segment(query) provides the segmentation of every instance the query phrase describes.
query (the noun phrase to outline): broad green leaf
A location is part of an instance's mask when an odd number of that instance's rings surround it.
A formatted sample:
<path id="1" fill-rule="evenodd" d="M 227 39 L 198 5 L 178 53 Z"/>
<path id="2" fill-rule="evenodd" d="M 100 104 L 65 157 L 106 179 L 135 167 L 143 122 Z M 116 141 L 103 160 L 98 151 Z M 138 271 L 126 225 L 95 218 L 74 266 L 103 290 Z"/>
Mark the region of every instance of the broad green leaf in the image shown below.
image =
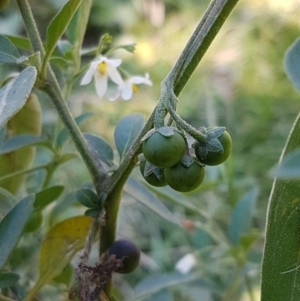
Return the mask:
<path id="1" fill-rule="evenodd" d="M 21 109 L 25 104 L 27 100 L 32 89 L 36 79 L 37 73 L 36 69 L 33 67 L 27 67 L 13 80 L 0 89 L 0 127 L 7 123 L 7 121 Z"/>
<path id="2" fill-rule="evenodd" d="M 290 46 L 285 55 L 284 62 L 285 71 L 287 74 L 289 79 L 297 90 L 300 91 L 300 38 L 299 38 Z"/>
<path id="3" fill-rule="evenodd" d="M 35 94 L 31 93 L 25 104 L 20 111 L 16 114 L 8 121 L 7 126 L 7 133 L 16 136 L 24 134 L 31 134 L 35 136 L 40 136 L 41 132 L 41 115 L 42 115 L 40 106 L 39 101 Z M 35 147 L 31 146 L 23 149 L 19 149 L 12 152 L 0 155 L 0 176 L 3 176 L 28 169 L 31 165 L 33 161 L 35 153 Z M 5 182 L 1 182 L 1 186 L 13 193 L 16 194 L 21 187 L 25 180 L 26 176 L 24 173 L 24 175 L 16 177 Z M 45 145 L 49 142 L 45 142 L 44 141 Z"/>
<path id="4" fill-rule="evenodd" d="M 8 272 L 6 273 L 1 273 L 0 271 L 0 289 L 2 289 L 8 287 L 13 286 L 19 281 L 20 277 L 21 276 L 15 273 Z"/>
<path id="5" fill-rule="evenodd" d="M 269 202 L 266 230 L 266 236 L 262 266 L 261 279 L 261 301 L 295 301 L 300 300 L 300 272 L 300 255 L 299 257 L 300 245 L 299 233 L 300 225 L 300 186 L 298 180 L 281 180 L 275 178 Z M 290 153 L 300 147 L 300 114 L 299 114 L 292 128 L 288 139 L 280 160 L 281 162 L 286 154 Z"/>
<path id="6" fill-rule="evenodd" d="M 1 149 L 3 145 L 4 139 L 5 141 L 6 129 L 6 125 L 3 125 L 1 129 L 0 127 L 0 151 L 1 153 Z"/>
<path id="7" fill-rule="evenodd" d="M 297 148 L 297 149 L 291 152 L 284 156 L 284 157 L 280 163 L 280 165 L 275 167 L 271 170 L 271 174 L 272 176 L 276 176 L 277 179 L 299 179 L 300 177 L 300 148 Z"/>
<path id="8" fill-rule="evenodd" d="M 122 160 L 130 148 L 136 137 L 137 137 L 141 130 L 143 126 L 144 122 L 144 116 L 140 114 L 131 114 L 133 115 L 128 115 L 123 117 L 119 122 L 116 127 L 114 134 L 115 143 L 120 156 L 120 160 Z"/>
<path id="9" fill-rule="evenodd" d="M 46 235 L 40 248 L 39 257 L 39 277 L 36 283 L 27 296 L 26 300 L 31 300 L 39 289 L 61 273 L 70 261 L 73 256 L 81 249 L 83 248 L 91 225 L 92 219 L 91 217 L 81 216 L 70 218 L 54 226 Z"/>
<path id="10" fill-rule="evenodd" d="M 17 64 L 17 60 L 20 56 L 20 55 L 17 49 L 14 45 L 9 39 L 4 36 L 0 35 L 0 64 Z"/>
<path id="11" fill-rule="evenodd" d="M 140 183 L 132 178 L 133 177 L 130 177 L 127 182 L 125 186 L 124 190 L 132 196 L 139 202 L 143 204 L 156 213 L 164 219 L 177 225 L 181 225 L 180 221 L 178 220 L 172 212 L 170 212 L 168 208 L 152 193 Z"/>
<path id="12" fill-rule="evenodd" d="M 59 147 L 60 147 L 65 143 L 69 136 L 69 133 L 67 129 L 65 128 L 63 128 L 58 135 L 57 138 L 56 142 Z M 75 122 L 79 125 L 85 120 L 94 114 L 91 112 L 87 112 L 80 115 L 75 118 Z"/>
<path id="13" fill-rule="evenodd" d="M 76 199 L 83 205 L 89 208 L 95 208 L 98 202 L 98 198 L 94 191 L 88 188 L 81 188 L 75 192 Z"/>
<path id="14" fill-rule="evenodd" d="M 25 50 L 30 51 L 32 49 L 31 46 L 30 40 L 27 38 L 26 38 L 19 36 L 14 36 L 6 35 L 6 39 L 7 38 L 13 43 L 15 47 Z"/>
<path id="15" fill-rule="evenodd" d="M 0 223 L 0 270 L 8 257 L 10 253 L 18 241 L 20 235 L 21 235 L 23 228 L 26 223 L 29 216 L 32 210 L 35 197 L 33 193 L 22 200 L 4 217 Z"/>
<path id="16" fill-rule="evenodd" d="M 100 160 L 107 164 L 107 165 L 112 166 L 113 164 L 113 151 L 110 145 L 104 140 L 100 137 L 91 134 L 85 133 L 84 136 L 92 150 L 98 158 Z"/>
<path id="17" fill-rule="evenodd" d="M 72 18 L 76 11 L 82 0 L 69 0 L 56 15 L 52 21 L 51 22 L 47 30 L 46 41 L 46 52 L 45 56 L 50 57 L 56 46 L 56 45 L 61 37 L 65 31 Z"/>
<path id="18" fill-rule="evenodd" d="M 46 141 L 41 138 L 34 135 L 28 134 L 23 134 L 21 135 L 15 136 L 5 141 L 0 149 L 0 154 L 2 155 L 25 147 L 39 145 L 47 146 L 51 149 L 51 146 L 48 141 Z"/>
<path id="19" fill-rule="evenodd" d="M 58 186 L 54 186 L 50 187 L 38 192 L 36 195 L 36 200 L 35 198 L 34 206 L 35 208 L 40 210 L 44 208 L 61 196 L 64 190 L 64 186 L 56 185 Z"/>
<path id="20" fill-rule="evenodd" d="M 200 277 L 199 273 L 193 273 L 185 275 L 186 274 L 181 274 L 177 272 L 173 272 L 173 273 L 157 275 L 148 277 L 142 280 L 135 288 L 135 294 L 132 301 L 142 300 L 147 297 L 160 291 L 165 288 L 188 283 L 196 280 Z"/>
<path id="21" fill-rule="evenodd" d="M 228 228 L 228 234 L 231 240 L 234 244 L 238 244 L 239 240 L 243 234 L 247 234 L 250 230 L 253 213 L 258 195 L 259 190 L 257 188 L 253 188 L 247 192 L 239 201 L 236 205 L 232 212 L 231 219 Z"/>

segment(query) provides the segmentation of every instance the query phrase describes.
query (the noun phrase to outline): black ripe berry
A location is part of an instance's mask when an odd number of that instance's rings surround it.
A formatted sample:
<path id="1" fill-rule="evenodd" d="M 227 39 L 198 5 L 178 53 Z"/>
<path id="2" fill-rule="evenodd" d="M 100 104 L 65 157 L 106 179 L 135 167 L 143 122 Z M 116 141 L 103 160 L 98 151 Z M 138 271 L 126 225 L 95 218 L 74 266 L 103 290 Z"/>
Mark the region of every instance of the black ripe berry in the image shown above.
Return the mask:
<path id="1" fill-rule="evenodd" d="M 110 247 L 109 250 L 109 254 L 111 255 L 115 255 L 117 259 L 122 259 L 123 261 L 123 267 L 115 272 L 122 273 L 130 273 L 134 270 L 136 269 L 139 264 L 140 254 L 140 249 L 132 242 L 126 239 L 118 239 L 120 240 L 116 240 Z"/>

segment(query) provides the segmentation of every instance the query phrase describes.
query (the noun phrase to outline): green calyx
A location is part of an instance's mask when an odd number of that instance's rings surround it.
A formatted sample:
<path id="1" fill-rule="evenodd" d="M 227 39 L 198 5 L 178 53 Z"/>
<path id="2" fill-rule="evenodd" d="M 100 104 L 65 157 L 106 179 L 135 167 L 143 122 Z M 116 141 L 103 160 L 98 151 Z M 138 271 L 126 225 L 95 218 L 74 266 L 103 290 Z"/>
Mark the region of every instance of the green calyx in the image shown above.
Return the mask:
<path id="1" fill-rule="evenodd" d="M 207 165 L 218 165 L 224 162 L 229 156 L 231 151 L 232 143 L 231 137 L 224 127 L 212 127 L 206 128 L 202 127 L 198 130 L 206 137 L 204 141 L 198 141 L 194 142 L 192 146 L 195 150 L 195 153 L 199 161 Z"/>

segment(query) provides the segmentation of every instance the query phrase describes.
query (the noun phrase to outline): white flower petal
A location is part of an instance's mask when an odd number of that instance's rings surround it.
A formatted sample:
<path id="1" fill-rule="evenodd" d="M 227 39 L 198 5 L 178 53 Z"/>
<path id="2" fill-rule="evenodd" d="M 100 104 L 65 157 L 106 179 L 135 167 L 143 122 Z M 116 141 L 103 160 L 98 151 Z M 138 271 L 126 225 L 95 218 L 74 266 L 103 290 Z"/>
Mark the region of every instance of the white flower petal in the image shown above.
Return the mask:
<path id="1" fill-rule="evenodd" d="M 133 92 L 131 84 L 127 83 L 125 84 L 121 87 L 121 98 L 126 101 L 132 98 Z"/>
<path id="2" fill-rule="evenodd" d="M 115 67 L 109 64 L 107 64 L 107 73 L 109 77 L 110 77 L 112 81 L 116 83 L 118 85 L 123 85 L 124 83 L 124 82 L 121 76 Z"/>
<path id="3" fill-rule="evenodd" d="M 92 79 L 94 74 L 95 74 L 95 72 L 94 67 L 93 69 L 91 65 L 90 67 L 86 73 L 85 74 L 80 83 L 80 85 L 86 85 L 90 83 Z"/>
<path id="4" fill-rule="evenodd" d="M 120 66 L 122 62 L 122 59 L 108 59 L 105 57 L 104 56 L 104 60 L 107 64 L 112 66 L 115 67 L 115 68 Z"/>
<path id="5" fill-rule="evenodd" d="M 133 76 L 129 78 L 129 80 L 131 83 L 138 84 L 145 84 L 151 86 L 152 86 L 152 84 L 151 80 L 147 79 L 149 78 L 138 76 Z"/>
<path id="6" fill-rule="evenodd" d="M 104 56 L 100 55 L 96 58 L 98 59 L 94 61 L 97 65 L 98 64 L 104 61 L 106 62 L 107 60 L 108 59 Z"/>
<path id="7" fill-rule="evenodd" d="M 176 263 L 175 268 L 178 271 L 183 274 L 185 274 L 189 273 L 192 268 L 196 265 L 197 261 L 194 255 L 192 254 L 187 254 L 184 256 Z"/>
<path id="8" fill-rule="evenodd" d="M 101 76 L 100 74 L 96 73 L 95 74 L 95 85 L 97 93 L 97 94 L 99 97 L 103 97 L 105 95 L 107 88 L 107 80 L 108 80 L 107 76 Z"/>

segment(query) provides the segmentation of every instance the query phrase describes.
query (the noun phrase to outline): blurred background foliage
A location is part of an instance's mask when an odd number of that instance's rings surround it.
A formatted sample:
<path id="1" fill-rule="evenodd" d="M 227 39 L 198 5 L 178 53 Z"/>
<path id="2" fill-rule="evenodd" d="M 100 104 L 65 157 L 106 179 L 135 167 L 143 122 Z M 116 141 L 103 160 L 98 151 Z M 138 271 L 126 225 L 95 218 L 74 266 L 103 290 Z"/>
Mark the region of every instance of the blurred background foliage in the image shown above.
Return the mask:
<path id="1" fill-rule="evenodd" d="M 277 0 L 259 1 L 242 0 L 238 5 L 220 32 L 179 98 L 178 113 L 195 127 L 216 125 L 225 126 L 232 136 L 233 148 L 231 158 L 220 167 L 207 167 L 205 183 L 197 190 L 187 194 L 176 193 L 167 188 L 155 189 L 146 185 L 136 169 L 125 188 L 120 214 L 118 236 L 131 238 L 139 245 L 143 253 L 140 267 L 132 274 L 115 277 L 117 300 L 177 300 L 196 301 L 231 300 L 250 301 L 259 300 L 259 274 L 264 238 L 264 230 L 268 199 L 272 184 L 269 171 L 277 162 L 291 127 L 300 108 L 299 96 L 289 82 L 284 72 L 282 63 L 285 51 L 300 34 L 300 6 L 297 0 L 281 1 Z M 143 113 L 147 118 L 156 104 L 160 89 L 160 83 L 169 71 L 209 2 L 193 0 L 96 0 L 93 5 L 84 43 L 85 48 L 94 47 L 105 32 L 113 36 L 114 45 L 136 43 L 136 50 L 134 55 L 118 49 L 113 57 L 122 57 L 124 69 L 133 74 L 150 73 L 154 88 L 142 87 L 130 102 L 121 101 L 113 102 L 97 99 L 93 85 L 81 87 L 78 82 L 69 100 L 70 107 L 75 116 L 91 111 L 95 113 L 81 125 L 83 131 L 99 135 L 114 147 L 113 131 L 121 117 L 130 113 Z M 83 214 L 84 209 L 76 200 L 73 193 L 76 189 L 90 182 L 87 170 L 80 159 L 67 163 L 54 174 L 51 184 L 65 185 L 64 194 L 51 206 L 45 210 L 43 227 L 36 234 L 27 234 L 26 240 L 31 242 L 31 249 L 38 245 L 46 231 L 57 222 L 74 215 Z M 22 241 L 11 257 L 11 267 L 27 276 L 26 286 L 36 278 L 36 272 L 30 263 L 36 262 L 36 252 L 28 252 L 29 243 Z M 45 37 L 46 27 L 64 1 L 52 0 L 44 1 L 30 0 L 41 35 Z M 24 35 L 24 28 L 14 1 L 0 15 L 0 34 Z M 45 96 L 37 91 L 43 112 L 42 136 L 52 141 L 59 125 L 56 113 Z M 63 283 L 54 290 L 51 286 L 44 288 L 45 300 L 65 300 L 67 295 L 65 279 L 70 276 L 62 275 Z M 43 177 L 42 170 L 28 175 L 21 193 L 38 191 Z M 175 264 L 187 254 L 192 254 L 196 261 L 191 270 L 185 273 Z M 41 164 L 47 162 L 49 155 L 44 149 L 37 148 L 34 164 Z M 1 81 L 12 72 L 11 68 L 1 65 L 0 74 Z M 68 143 L 64 148 L 74 150 L 73 143 Z M 84 57 L 83 64 L 89 63 L 90 57 Z M 93 254 L 97 258 L 97 247 Z"/>

